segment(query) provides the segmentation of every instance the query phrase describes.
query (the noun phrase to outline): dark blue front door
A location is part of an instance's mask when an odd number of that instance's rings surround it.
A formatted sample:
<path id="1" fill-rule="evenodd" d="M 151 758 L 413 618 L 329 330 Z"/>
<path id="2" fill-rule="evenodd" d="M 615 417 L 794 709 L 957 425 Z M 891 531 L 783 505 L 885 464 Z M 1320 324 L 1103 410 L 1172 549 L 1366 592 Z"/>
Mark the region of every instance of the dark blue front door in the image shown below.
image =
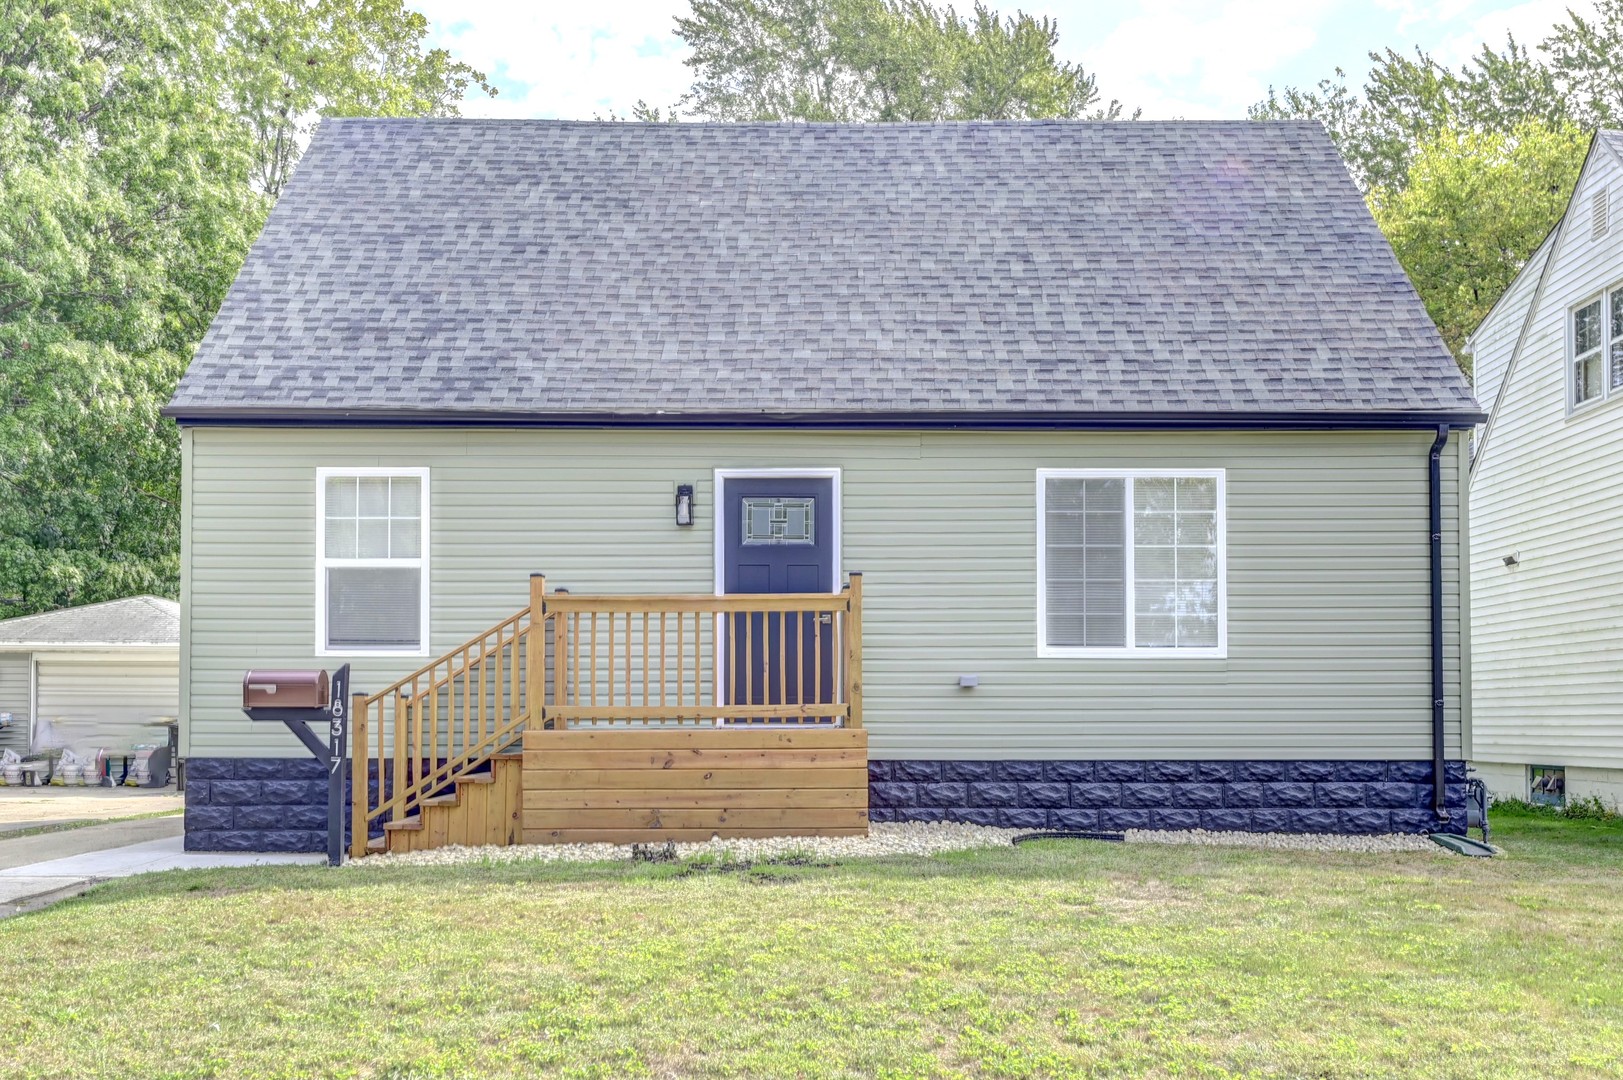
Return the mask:
<path id="1" fill-rule="evenodd" d="M 833 480 L 827 478 L 763 477 L 724 479 L 720 501 L 723 518 L 723 588 L 726 593 L 831 593 L 835 589 Z M 832 619 L 808 611 L 781 616 L 772 613 L 736 614 L 728 630 L 726 649 L 730 703 L 737 704 L 796 704 L 830 701 L 839 659 L 834 655 Z"/>

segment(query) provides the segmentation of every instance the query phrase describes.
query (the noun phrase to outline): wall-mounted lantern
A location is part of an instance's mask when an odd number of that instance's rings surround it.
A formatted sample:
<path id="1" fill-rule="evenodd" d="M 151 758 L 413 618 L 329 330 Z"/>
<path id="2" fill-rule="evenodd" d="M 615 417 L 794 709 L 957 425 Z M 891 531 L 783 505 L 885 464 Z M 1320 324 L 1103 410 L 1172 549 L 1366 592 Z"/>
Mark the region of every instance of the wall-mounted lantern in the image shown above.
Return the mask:
<path id="1" fill-rule="evenodd" d="M 694 521 L 694 487 L 690 484 L 681 484 L 676 487 L 675 506 L 675 521 L 678 526 L 685 527 L 693 525 Z"/>

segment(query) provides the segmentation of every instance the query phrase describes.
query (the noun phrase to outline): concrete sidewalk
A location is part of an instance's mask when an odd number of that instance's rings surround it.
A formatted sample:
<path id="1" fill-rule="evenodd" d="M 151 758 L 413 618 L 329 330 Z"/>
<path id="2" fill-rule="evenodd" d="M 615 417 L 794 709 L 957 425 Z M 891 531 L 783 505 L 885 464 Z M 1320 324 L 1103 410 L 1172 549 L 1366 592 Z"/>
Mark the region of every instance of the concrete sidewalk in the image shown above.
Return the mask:
<path id="1" fill-rule="evenodd" d="M 170 837 L 179 837 L 183 829 L 183 818 L 179 814 L 172 816 L 92 825 L 22 837 L 10 837 L 0 832 L 0 871 Z"/>
<path id="2" fill-rule="evenodd" d="M 94 827 L 0 843 L 0 850 L 33 840 L 58 839 L 96 830 L 174 824 L 174 834 L 101 848 L 0 869 L 0 918 L 36 909 L 78 893 L 100 881 L 157 871 L 285 864 L 324 864 L 324 854 L 221 853 L 184 851 L 178 817 Z"/>

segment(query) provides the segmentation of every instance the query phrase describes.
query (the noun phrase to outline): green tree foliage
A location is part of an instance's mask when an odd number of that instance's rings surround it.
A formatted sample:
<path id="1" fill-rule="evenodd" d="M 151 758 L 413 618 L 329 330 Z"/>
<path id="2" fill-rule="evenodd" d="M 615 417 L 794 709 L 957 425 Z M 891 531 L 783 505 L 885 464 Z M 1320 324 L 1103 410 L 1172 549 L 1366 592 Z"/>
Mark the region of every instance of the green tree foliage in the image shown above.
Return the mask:
<path id="1" fill-rule="evenodd" d="M 681 105 L 700 118 L 728 121 L 792 120 L 842 122 L 1119 117 L 1123 108 L 1116 100 L 1100 107 L 1095 79 L 1078 65 L 1056 60 L 1057 27 L 1053 20 L 1019 13 L 1006 19 L 978 2 L 969 16 L 920 0 L 693 0 L 690 15 L 676 19 L 677 34 L 693 49 L 688 62 L 696 79 Z M 638 117 L 656 118 L 657 111 L 643 108 Z"/>
<path id="2" fill-rule="evenodd" d="M 495 94 L 481 73 L 454 60 L 445 49 L 422 50 L 428 27 L 425 17 L 402 7 L 400 0 L 254 0 L 233 5 L 225 57 L 229 65 L 228 94 L 235 112 L 247 123 L 253 138 L 253 181 L 264 192 L 277 197 L 291 174 L 299 151 L 320 118 L 332 116 L 455 116 L 458 103 L 472 87 Z"/>
<path id="3" fill-rule="evenodd" d="M 1487 46 L 1457 71 L 1450 70 L 1419 49 L 1412 58 L 1391 49 L 1369 55 L 1372 66 L 1361 96 L 1347 85 L 1347 75 L 1341 68 L 1311 91 L 1288 87 L 1249 109 L 1251 119 L 1308 118 L 1320 120 L 1333 138 L 1355 180 L 1364 190 L 1401 188 L 1420 145 L 1446 129 L 1506 132 L 1529 120 L 1557 126 L 1572 117 L 1569 100 L 1551 71 L 1511 37 L 1499 52 Z"/>
<path id="4" fill-rule="evenodd" d="M 179 500 L 178 432 L 159 414 L 254 239 L 313 119 L 327 111 L 451 112 L 464 87 L 483 82 L 477 73 L 421 50 L 422 20 L 389 0 L 343 4 L 255 4 L 207 0 L 18 0 L 0 7 L 0 599 L 2 616 L 144 592 L 175 595 L 178 588 Z M 277 26 L 281 42 L 322 42 L 319 48 L 241 46 L 253 27 Z M 343 22 L 342 32 L 323 39 L 310 28 Z M 265 87 L 298 88 L 278 98 Z"/>
<path id="5" fill-rule="evenodd" d="M 1623 120 L 1623 0 L 1599 0 L 1594 15 L 1587 18 L 1569 10 L 1567 22 L 1557 26 L 1540 48 L 1548 55 L 1550 70 L 1571 99 L 1574 118 L 1584 127 L 1617 127 Z"/>
<path id="6" fill-rule="evenodd" d="M 1446 128 L 1418 145 L 1404 186 L 1390 191 L 1379 189 L 1370 198 L 1375 217 L 1417 289 L 1449 348 L 1469 371 L 1463 344 L 1563 212 L 1589 140 L 1586 131 L 1570 123 L 1552 127 L 1537 121 L 1525 121 L 1507 134 Z"/>

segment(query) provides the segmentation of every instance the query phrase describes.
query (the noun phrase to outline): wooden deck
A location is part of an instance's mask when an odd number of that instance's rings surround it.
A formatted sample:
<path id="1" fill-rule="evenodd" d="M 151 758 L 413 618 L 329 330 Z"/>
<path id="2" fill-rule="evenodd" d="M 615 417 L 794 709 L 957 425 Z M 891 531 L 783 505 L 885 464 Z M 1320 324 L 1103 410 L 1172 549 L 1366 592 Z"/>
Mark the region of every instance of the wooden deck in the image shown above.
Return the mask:
<path id="1" fill-rule="evenodd" d="M 862 725 L 862 580 L 854 573 L 839 593 L 622 596 L 586 596 L 547 591 L 544 577 L 531 576 L 529 605 L 375 694 L 354 694 L 351 710 L 351 855 L 483 844 L 703 840 L 719 836 L 865 835 L 868 827 L 867 737 Z M 383 839 L 366 839 L 382 825 Z"/>
<path id="2" fill-rule="evenodd" d="M 769 729 L 737 727 L 698 730 L 526 731 L 523 746 L 522 841 L 528 843 L 691 841 L 722 837 L 866 834 L 868 825 L 867 736 L 865 729 L 787 727 Z"/>

